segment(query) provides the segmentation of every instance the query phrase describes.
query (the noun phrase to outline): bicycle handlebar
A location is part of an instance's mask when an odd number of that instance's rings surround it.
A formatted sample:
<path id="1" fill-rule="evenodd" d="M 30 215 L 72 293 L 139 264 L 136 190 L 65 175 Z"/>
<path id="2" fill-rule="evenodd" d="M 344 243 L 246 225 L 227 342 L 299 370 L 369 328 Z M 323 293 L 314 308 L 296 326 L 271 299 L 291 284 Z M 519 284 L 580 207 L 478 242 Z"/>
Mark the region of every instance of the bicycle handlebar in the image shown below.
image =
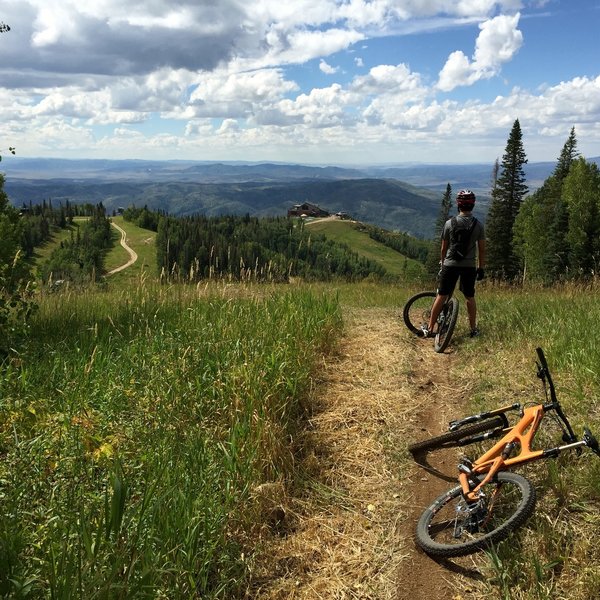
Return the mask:
<path id="1" fill-rule="evenodd" d="M 547 410 L 553 409 L 564 424 L 567 430 L 568 439 L 564 440 L 571 443 L 577 441 L 577 438 L 573 430 L 571 425 L 563 411 L 561 406 L 557 398 L 554 385 L 545 356 L 541 347 L 537 347 L 536 352 L 539 360 L 538 367 L 538 376 L 545 384 L 547 383 L 550 393 L 551 403 L 544 408 Z"/>

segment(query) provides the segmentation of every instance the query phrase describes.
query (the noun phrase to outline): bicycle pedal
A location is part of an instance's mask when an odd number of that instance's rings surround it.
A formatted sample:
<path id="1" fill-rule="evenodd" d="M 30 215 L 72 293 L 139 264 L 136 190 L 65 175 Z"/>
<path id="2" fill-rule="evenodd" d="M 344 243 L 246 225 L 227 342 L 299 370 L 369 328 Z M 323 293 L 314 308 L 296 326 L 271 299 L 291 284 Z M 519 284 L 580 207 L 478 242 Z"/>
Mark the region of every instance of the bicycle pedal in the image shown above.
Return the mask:
<path id="1" fill-rule="evenodd" d="M 589 428 L 585 427 L 584 430 L 583 440 L 588 447 L 595 453 L 600 455 L 600 446 L 597 439 L 592 433 Z"/>

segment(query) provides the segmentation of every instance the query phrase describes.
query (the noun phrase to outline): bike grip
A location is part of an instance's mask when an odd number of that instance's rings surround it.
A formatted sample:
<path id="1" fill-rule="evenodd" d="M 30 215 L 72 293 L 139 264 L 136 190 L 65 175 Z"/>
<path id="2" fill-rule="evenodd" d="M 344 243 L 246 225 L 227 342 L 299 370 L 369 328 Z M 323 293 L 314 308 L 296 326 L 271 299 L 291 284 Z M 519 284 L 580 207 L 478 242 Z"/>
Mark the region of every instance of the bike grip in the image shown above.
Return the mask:
<path id="1" fill-rule="evenodd" d="M 537 347 L 536 350 L 537 355 L 540 361 L 540 364 L 542 368 L 547 369 L 548 367 L 546 359 L 543 351 L 541 347 Z"/>

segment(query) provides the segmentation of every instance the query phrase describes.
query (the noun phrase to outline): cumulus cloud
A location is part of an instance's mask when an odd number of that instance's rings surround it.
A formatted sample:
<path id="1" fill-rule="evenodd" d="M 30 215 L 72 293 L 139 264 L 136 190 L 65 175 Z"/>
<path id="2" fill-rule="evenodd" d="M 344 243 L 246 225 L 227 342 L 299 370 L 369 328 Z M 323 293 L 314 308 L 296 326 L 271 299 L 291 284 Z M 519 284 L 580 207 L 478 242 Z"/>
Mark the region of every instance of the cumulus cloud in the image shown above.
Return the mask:
<path id="1" fill-rule="evenodd" d="M 353 81 L 351 86 L 353 90 L 367 94 L 390 93 L 396 94 L 403 91 L 409 91 L 419 95 L 423 94 L 426 91 L 421 82 L 421 78 L 419 74 L 411 72 L 408 66 L 404 64 L 397 65 L 379 65 L 370 69 L 369 74 L 362 76 L 357 76 Z"/>
<path id="2" fill-rule="evenodd" d="M 310 127 L 322 128 L 342 124 L 349 118 L 346 108 L 352 105 L 356 98 L 339 84 L 334 84 L 330 87 L 313 89 L 309 94 L 301 94 L 294 100 L 283 100 L 278 103 L 277 109 L 281 115 L 285 115 L 293 122 L 301 122 Z"/>
<path id="3" fill-rule="evenodd" d="M 471 85 L 481 79 L 491 78 L 500 72 L 502 64 L 512 59 L 523 43 L 523 34 L 517 29 L 520 14 L 518 13 L 513 16 L 501 15 L 485 22 L 480 25 L 480 33 L 476 41 L 475 50 L 471 61 L 462 51 L 455 51 L 448 58 L 439 75 L 438 88 L 443 91 L 449 91 L 460 86 Z"/>
<path id="4" fill-rule="evenodd" d="M 35 78 L 36 73 L 53 73 L 56 81 L 66 81 L 85 74 L 118 76 L 147 74 L 164 67 L 193 70 L 210 70 L 229 59 L 247 43 L 256 44 L 253 32 L 243 32 L 246 11 L 237 0 L 201 1 L 182 0 L 175 5 L 160 0 L 127 2 L 123 3 L 98 0 L 92 3 L 75 2 L 71 0 L 20 0 L 7 3 L 6 18 L 16 33 L 3 50 L 3 65 L 30 69 L 32 86 L 39 83 Z"/>
<path id="5" fill-rule="evenodd" d="M 324 73 L 328 75 L 332 75 L 336 73 L 339 69 L 328 64 L 325 60 L 321 59 L 321 60 L 319 64 L 319 69 Z"/>
<path id="6" fill-rule="evenodd" d="M 384 35 L 402 22 L 418 18 L 421 28 L 427 29 L 427 19 L 435 16 L 437 28 L 441 18 L 450 22 L 456 18 L 486 18 L 495 10 L 514 5 L 516 1 L 470 0 L 409 0 L 400 4 L 394 0 L 296 0 L 293 4 L 277 0 L 218 0 L 179 0 L 175 3 L 168 0 L 97 0 L 90 2 L 75 0 L 3 0 L 3 19 L 13 26 L 12 43 L 3 49 L 3 64 L 18 69 L 29 69 L 31 86 L 43 86 L 47 81 L 47 73 L 52 73 L 57 81 L 68 81 L 83 74 L 101 76 L 139 76 L 162 68 L 198 70 L 212 70 L 233 60 L 242 61 L 245 69 L 298 63 L 327 56 L 371 35 Z"/>
<path id="7" fill-rule="evenodd" d="M 363 156 L 380 143 L 409 153 L 409 142 L 427 153 L 427 144 L 451 147 L 457 134 L 474 139 L 497 136 L 501 147 L 514 118 L 520 117 L 523 129 L 547 136 L 569 131 L 573 123 L 600 137 L 600 80 L 577 78 L 533 92 L 516 88 L 491 102 L 457 101 L 453 89 L 500 75 L 503 66 L 516 57 L 524 37 L 518 28 L 522 6 L 535 0 L 297 0 L 288 3 L 280 0 L 111 0 L 0 0 L 2 20 L 11 25 L 10 33 L 1 35 L 0 96 L 4 112 L 0 128 L 2 139 L 19 140 L 20 151 L 38 154 L 70 150 L 79 156 L 84 146 L 89 154 L 110 152 L 112 156 L 155 156 L 177 150 L 177 155 L 198 158 L 222 151 L 221 158 L 259 157 L 260 152 L 280 157 L 285 151 L 301 152 L 304 144 L 312 161 L 317 150 L 325 154 L 337 148 Z M 438 77 L 413 70 L 404 55 L 388 57 L 391 64 L 381 64 L 370 40 L 376 37 L 460 27 L 468 24 L 480 26 L 470 55 L 460 48 L 442 59 Z M 327 73 L 332 85 L 313 89 L 307 83 L 315 73 Z M 156 133 L 141 134 L 135 124 L 152 121 L 143 131 Z M 360 42 L 360 57 L 352 55 L 353 46 Z M 172 133 L 175 120 L 182 135 Z M 397 160 L 417 158 L 398 154 Z M 362 74 L 351 76 L 353 67 Z"/>
<path id="8" fill-rule="evenodd" d="M 189 107 L 194 117 L 232 117 L 241 118 L 249 116 L 259 107 L 263 105 L 270 105 L 279 100 L 288 93 L 296 91 L 299 87 L 295 83 L 284 79 L 282 72 L 278 69 L 263 69 L 254 72 L 229 74 L 224 72 L 216 72 L 202 75 L 197 81 L 189 99 Z M 188 110 L 187 116 L 191 115 Z"/>

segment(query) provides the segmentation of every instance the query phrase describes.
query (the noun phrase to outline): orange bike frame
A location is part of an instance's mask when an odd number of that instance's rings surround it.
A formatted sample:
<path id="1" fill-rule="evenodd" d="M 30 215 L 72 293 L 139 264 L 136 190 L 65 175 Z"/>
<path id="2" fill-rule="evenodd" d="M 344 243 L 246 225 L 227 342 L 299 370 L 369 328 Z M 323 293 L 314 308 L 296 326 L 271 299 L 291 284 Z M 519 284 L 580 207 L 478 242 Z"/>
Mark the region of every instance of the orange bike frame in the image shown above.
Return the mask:
<path id="1" fill-rule="evenodd" d="M 493 478 L 499 471 L 508 469 L 514 466 L 540 459 L 545 454 L 543 450 L 532 450 L 531 446 L 533 439 L 545 412 L 542 404 L 524 409 L 522 418 L 513 426 L 507 432 L 494 446 L 474 462 L 471 468 L 471 473 L 459 472 L 459 479 L 465 498 L 469 501 L 477 501 L 479 490 Z M 471 489 L 468 482 L 469 475 L 480 475 L 486 474 L 484 478 L 475 488 Z M 505 448 L 512 443 L 520 450 L 515 457 L 504 457 Z"/>

